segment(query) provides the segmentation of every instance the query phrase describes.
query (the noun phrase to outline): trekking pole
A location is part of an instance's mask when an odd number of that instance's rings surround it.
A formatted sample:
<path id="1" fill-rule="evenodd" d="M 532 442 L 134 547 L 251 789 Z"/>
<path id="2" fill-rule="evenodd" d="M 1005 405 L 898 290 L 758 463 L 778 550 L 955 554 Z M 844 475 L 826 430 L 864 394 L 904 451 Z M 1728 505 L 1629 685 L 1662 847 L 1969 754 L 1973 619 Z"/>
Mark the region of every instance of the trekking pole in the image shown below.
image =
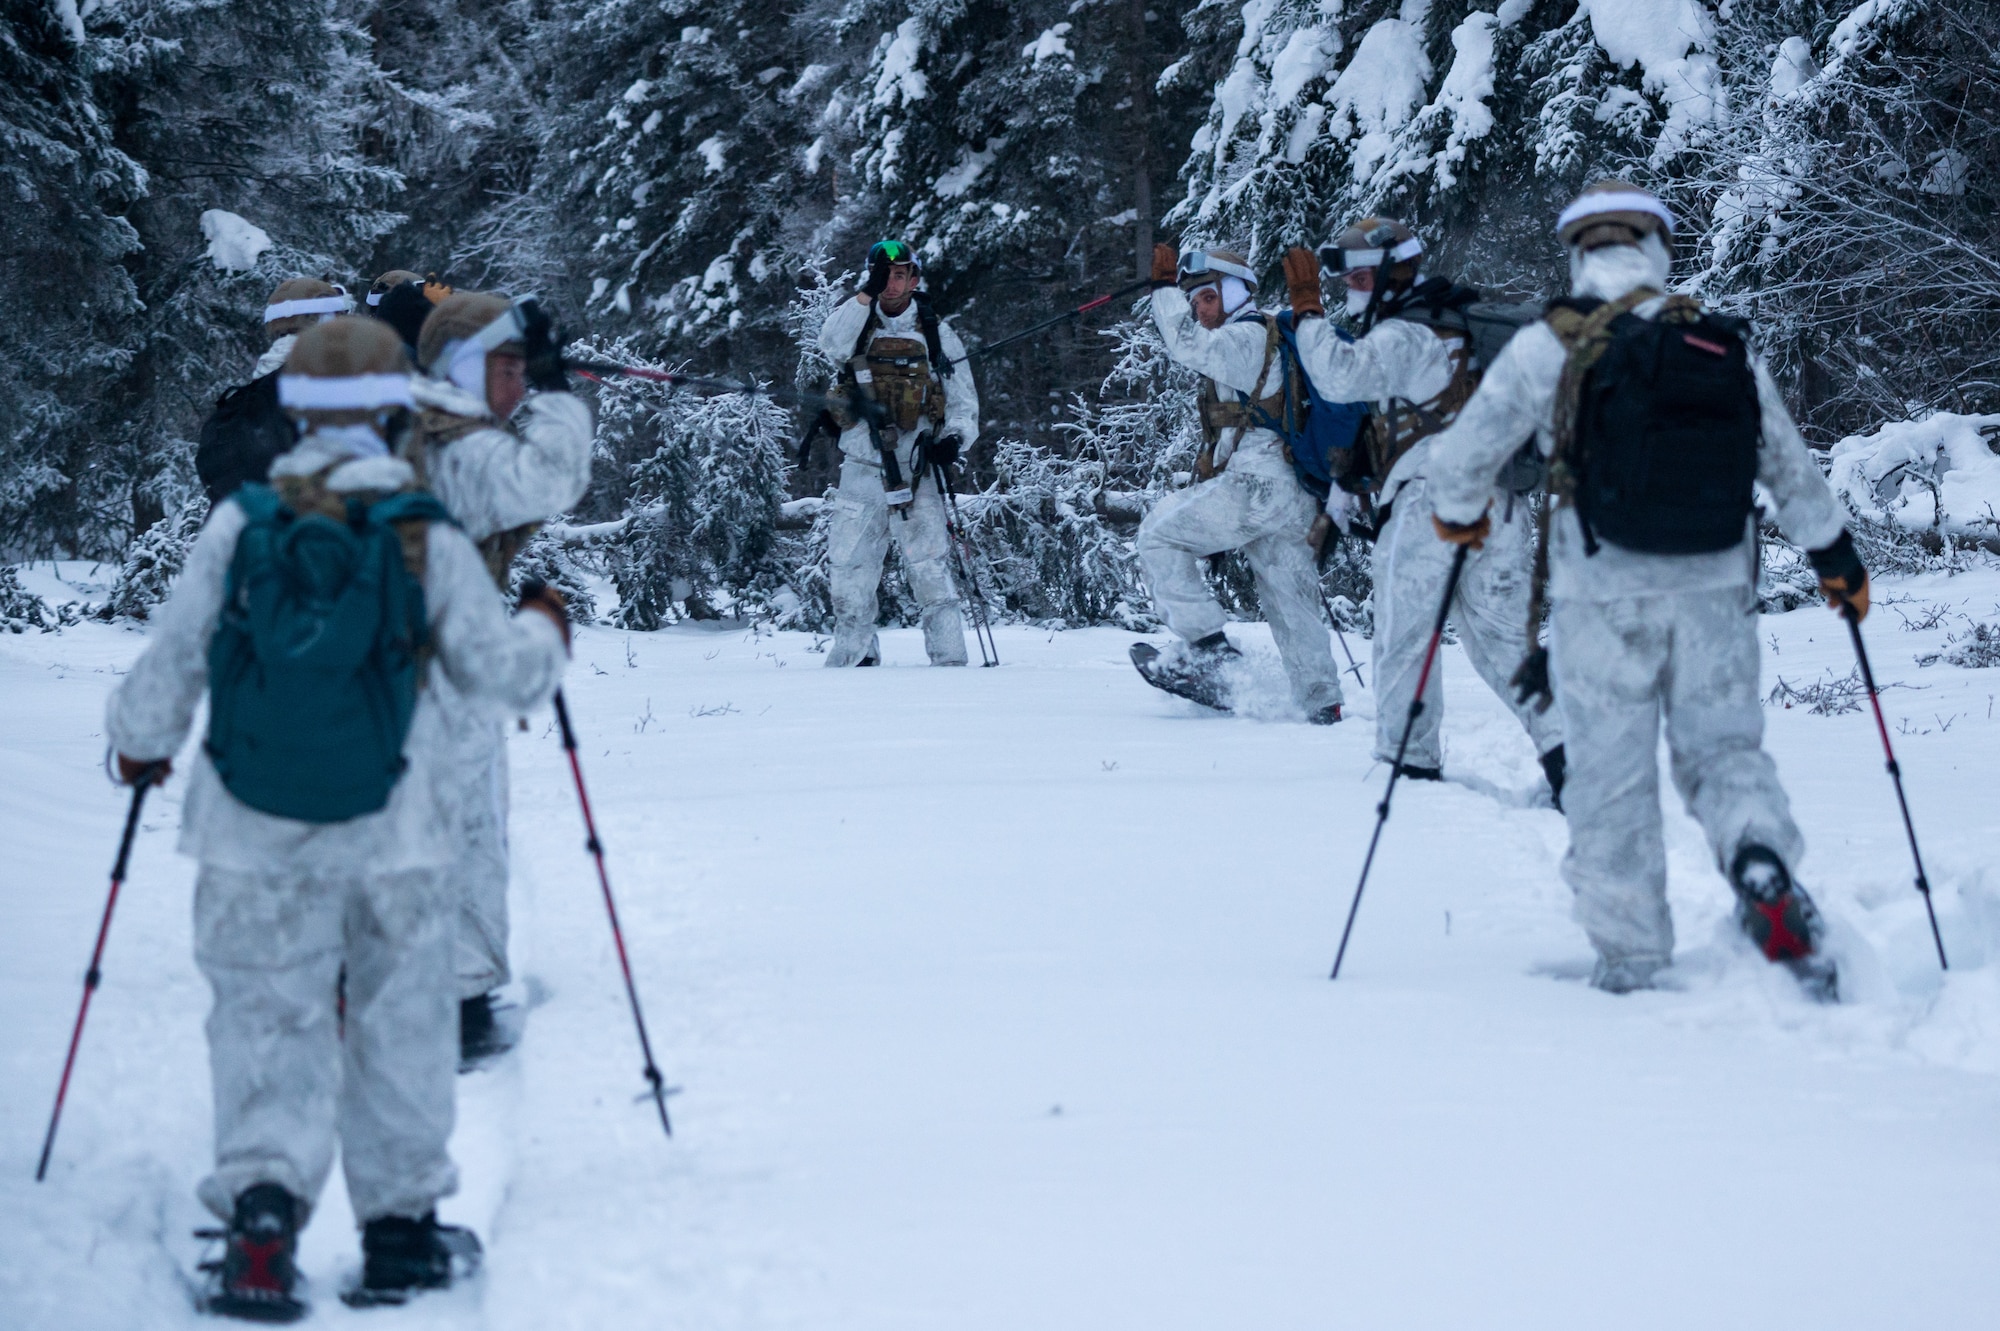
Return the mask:
<path id="1" fill-rule="evenodd" d="M 1847 622 L 1859 665 L 1874 714 L 1885 753 L 1887 770 L 1893 781 L 1915 866 L 1915 886 L 1923 898 L 1941 969 L 1949 970 L 1932 899 L 1931 890 L 1923 864 L 1900 772 L 1900 767 L 1892 748 L 1870 663 L 1859 630 L 1859 616 L 1850 604 L 1843 603 L 1839 612 Z"/>
<path id="2" fill-rule="evenodd" d="M 89 965 L 84 978 L 84 988 L 35 1176 L 37 1183 L 44 1180 L 91 1000 L 101 980 L 100 966 L 116 901 L 125 878 L 145 796 L 149 788 L 159 780 L 166 763 L 162 761 L 145 766 L 135 779 L 133 792 L 110 881 L 110 887 Z"/>
<path id="3" fill-rule="evenodd" d="M 747 379 L 739 381 L 656 370 L 607 362 L 565 360 L 562 367 L 596 383 L 604 383 L 607 376 L 631 377 L 683 388 L 712 390 L 723 393 L 741 393 L 764 396 L 774 401 L 824 409 L 834 407 L 853 411 L 863 418 L 878 424 L 887 420 L 886 410 L 873 400 L 859 394 L 825 394 L 800 389 L 758 384 Z"/>
<path id="4" fill-rule="evenodd" d="M 1124 296 L 1133 294 L 1152 285 L 1149 278 L 1128 285 L 1118 290 L 1090 301 L 971 351 L 948 363 L 961 364 L 992 353 L 1003 347 L 1105 305 Z"/>
<path id="5" fill-rule="evenodd" d="M 1388 785 L 1377 809 L 1378 817 L 1348 914 L 1336 958 L 1329 978 L 1337 980 L 1375 853 L 1390 811 L 1391 800 L 1416 723 L 1425 706 L 1423 695 L 1441 644 L 1442 634 L 1462 571 L 1470 552 L 1470 546 L 1462 544 L 1456 548 L 1442 600 L 1424 658 L 1417 686 L 1398 747 Z"/>
<path id="6" fill-rule="evenodd" d="M 947 527 L 955 560 L 969 590 L 973 614 L 975 639 L 981 650 L 983 667 L 996 667 L 1000 662 L 983 595 L 972 566 L 972 550 L 962 524 L 960 510 L 948 466 L 933 465 L 939 486 L 947 501 Z"/>
<path id="7" fill-rule="evenodd" d="M 578 746 L 563 694 L 559 688 L 553 696 L 553 706 L 578 793 L 587 835 L 586 846 L 594 858 L 613 937 L 644 1060 L 643 1075 L 649 1084 L 666 1134 L 671 1137 L 671 1126 L 666 1101 L 667 1089 L 653 1055 L 605 865 L 604 849 L 597 832 L 578 757 Z"/>
<path id="8" fill-rule="evenodd" d="M 1354 674 L 1358 687 L 1367 688 L 1360 669 L 1334 614 L 1330 600 L 1322 589 L 1321 597 L 1328 619 L 1345 654 L 1350 663 L 1348 671 Z"/>

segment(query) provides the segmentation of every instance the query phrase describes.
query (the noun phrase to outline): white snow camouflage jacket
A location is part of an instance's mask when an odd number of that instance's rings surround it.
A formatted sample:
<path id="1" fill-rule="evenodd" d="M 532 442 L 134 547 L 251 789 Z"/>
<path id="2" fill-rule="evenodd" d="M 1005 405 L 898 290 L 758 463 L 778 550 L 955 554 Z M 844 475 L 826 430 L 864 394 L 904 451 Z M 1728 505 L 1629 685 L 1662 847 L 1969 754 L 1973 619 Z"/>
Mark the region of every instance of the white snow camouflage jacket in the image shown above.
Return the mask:
<path id="1" fill-rule="evenodd" d="M 953 364 L 950 377 L 941 376 L 945 391 L 945 415 L 938 434 L 958 436 L 962 447 L 969 448 L 979 435 L 979 395 L 970 363 Z M 872 308 L 854 296 L 836 307 L 828 316 L 819 333 L 819 348 L 839 368 L 851 359 Z M 881 314 L 877 331 L 869 338 L 889 337 L 921 340 L 923 335 L 917 320 L 917 304 L 913 299 L 899 315 Z M 859 422 L 843 431 L 839 444 L 846 458 L 872 465 L 879 465 L 879 456 L 865 423 Z M 957 362 L 966 355 L 966 348 L 947 318 L 939 319 L 939 342 L 946 359 Z M 910 475 L 916 432 L 897 441 L 898 462 L 906 477 Z"/>
<path id="2" fill-rule="evenodd" d="M 1399 321 L 1385 323 L 1354 343 L 1343 342 L 1322 317 L 1303 321 L 1298 332 L 1301 365 L 1322 397 L 1335 402 L 1381 401 L 1400 396 L 1422 401 L 1444 390 L 1451 370 L 1442 342 L 1427 329 Z M 1268 336 L 1259 311 L 1248 306 L 1215 330 L 1203 328 L 1195 317 L 1188 296 L 1177 288 L 1162 288 L 1153 293 L 1153 317 L 1172 359 L 1210 377 L 1226 400 L 1266 396 L 1275 391 L 1278 357 L 1266 363 Z M 1216 463 L 1296 478 L 1278 433 L 1267 429 L 1226 430 L 1216 449 Z M 1328 505 L 1345 501 L 1337 489 Z"/>
<path id="3" fill-rule="evenodd" d="M 1521 329 L 1506 345 L 1453 425 L 1433 438 L 1429 466 L 1430 494 L 1436 515 L 1447 522 L 1474 523 L 1491 501 L 1500 470 L 1521 442 L 1533 434 L 1544 457 L 1552 456 L 1554 399 L 1567 353 L 1545 322 Z M 1650 593 L 1707 590 L 1754 585 L 1757 553 L 1748 523 L 1743 544 L 1720 552 L 1680 555 L 1646 554 L 1601 543 L 1596 555 L 1586 555 L 1576 513 L 1566 506 L 1555 512 L 1550 537 L 1550 591 L 1557 598 L 1605 600 Z M 1753 358 L 1762 425 L 1757 478 L 1776 500 L 1778 521 L 1789 538 L 1811 551 L 1829 546 L 1844 528 L 1844 515 L 1809 452 L 1761 358 Z M 1671 260 L 1657 236 L 1640 246 L 1614 246 L 1571 256 L 1573 293 L 1613 301 L 1642 286 L 1664 290 Z M 1652 300 L 1634 308 L 1639 318 L 1657 317 L 1664 300 Z"/>
<path id="4" fill-rule="evenodd" d="M 559 516 L 580 500 L 590 483 L 593 425 L 589 408 L 577 395 L 562 392 L 530 394 L 508 425 L 493 422 L 486 402 L 449 382 L 414 374 L 411 391 L 420 406 L 488 423 L 447 443 L 425 442 L 425 483 L 475 542 L 499 532 Z"/>
<path id="5" fill-rule="evenodd" d="M 1305 320 L 1297 332 L 1301 362 L 1322 397 L 1335 402 L 1368 402 L 1384 412 L 1393 399 L 1422 404 L 1441 393 L 1451 384 L 1452 371 L 1447 342 L 1425 326 L 1402 319 L 1384 319 L 1354 343 L 1342 340 L 1324 317 Z M 1406 483 L 1423 478 L 1434 435 L 1413 445 L 1384 478 L 1377 505 L 1387 507 Z"/>
<path id="6" fill-rule="evenodd" d="M 197 746 L 184 804 L 180 851 L 205 863 L 249 872 L 376 873 L 443 866 L 455 855 L 453 804 L 462 781 L 451 781 L 435 686 L 421 688 L 404 750 L 409 765 L 383 810 L 336 824 L 311 824 L 249 809 L 226 790 L 206 753 Z M 107 701 L 106 730 L 113 751 L 141 761 L 174 756 L 185 740 L 207 686 L 207 651 L 221 611 L 229 566 L 246 519 L 234 501 L 217 506 L 193 547 L 170 597 L 154 617 L 147 647 Z M 476 549 L 464 534 L 443 523 L 429 527 L 424 584 L 427 617 L 436 653 L 431 665 L 461 691 L 524 711 L 544 701 L 558 684 L 567 656 L 559 631 L 538 611 L 510 617 Z M 411 468 L 398 458 L 378 457 L 347 461 L 330 473 L 332 489 L 396 489 L 411 482 Z M 310 436 L 274 464 L 273 475 L 312 474 L 342 457 Z"/>

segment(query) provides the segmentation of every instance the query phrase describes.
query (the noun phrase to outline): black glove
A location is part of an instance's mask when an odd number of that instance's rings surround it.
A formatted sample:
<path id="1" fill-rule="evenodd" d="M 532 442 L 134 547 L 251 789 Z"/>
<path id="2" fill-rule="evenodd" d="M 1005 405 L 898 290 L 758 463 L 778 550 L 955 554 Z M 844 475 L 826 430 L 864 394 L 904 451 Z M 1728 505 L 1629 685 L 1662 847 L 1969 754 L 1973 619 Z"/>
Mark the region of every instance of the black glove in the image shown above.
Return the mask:
<path id="1" fill-rule="evenodd" d="M 879 298 L 887 286 L 892 265 L 885 248 L 878 245 L 872 253 L 867 279 L 861 290 L 862 294 L 867 296 L 871 302 Z"/>
<path id="2" fill-rule="evenodd" d="M 956 434 L 926 437 L 922 445 L 923 457 L 927 464 L 941 469 L 948 468 L 957 462 L 961 451 L 961 441 Z"/>
<path id="3" fill-rule="evenodd" d="M 550 317 L 537 301 L 527 300 L 518 305 L 523 328 L 527 383 L 538 391 L 553 392 L 566 392 L 570 389 L 562 364 L 560 342 L 555 333 Z"/>
<path id="4" fill-rule="evenodd" d="M 1852 608 L 1855 623 L 1865 617 L 1869 607 L 1868 575 L 1855 547 L 1851 534 L 1844 529 L 1833 543 L 1819 550 L 1809 551 L 1808 556 L 1819 579 L 1822 592 L 1836 609 Z"/>

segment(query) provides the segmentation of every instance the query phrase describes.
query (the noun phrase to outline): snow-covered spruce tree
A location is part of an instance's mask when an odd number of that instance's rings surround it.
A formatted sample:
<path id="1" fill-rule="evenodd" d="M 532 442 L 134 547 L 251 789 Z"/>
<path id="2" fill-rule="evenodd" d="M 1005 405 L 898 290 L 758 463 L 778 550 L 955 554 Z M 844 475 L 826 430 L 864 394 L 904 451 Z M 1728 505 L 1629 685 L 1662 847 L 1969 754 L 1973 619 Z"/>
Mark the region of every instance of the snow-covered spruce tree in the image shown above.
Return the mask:
<path id="1" fill-rule="evenodd" d="M 1424 0 L 1350 5 L 1275 0 L 1244 6 L 1235 55 L 1186 165 L 1187 197 L 1169 219 L 1196 239 L 1243 244 L 1259 267 L 1271 266 L 1286 245 L 1319 242 L 1356 214 L 1393 211 L 1426 230 L 1435 271 L 1459 271 L 1487 286 L 1548 290 L 1561 278 L 1549 220 L 1577 187 L 1614 165 L 1667 174 L 1712 132 L 1725 107 L 1717 17 L 1699 0 L 1503 0 L 1495 7 L 1467 0 Z"/>
<path id="2" fill-rule="evenodd" d="M 795 279 L 786 229 L 812 189 L 802 166 L 795 94 L 828 72 L 824 66 L 801 67 L 786 9 L 731 0 L 718 4 L 679 0 L 563 0 L 537 40 L 559 56 L 551 63 L 549 109 L 534 189 L 568 231 L 559 241 L 568 266 L 567 304 L 607 332 L 640 338 L 646 346 L 676 357 L 702 352 L 704 360 L 773 373 L 784 359 L 783 310 Z"/>
<path id="3" fill-rule="evenodd" d="M 534 290 L 547 273 L 552 236 L 495 226 L 495 205 L 517 198 L 529 186 L 538 137 L 538 85 L 548 54 L 530 40 L 536 6 L 529 0 L 477 3 L 473 0 L 364 0 L 348 9 L 368 38 L 372 75 L 366 84 L 367 108 L 361 143 L 368 161 L 397 171 L 406 186 L 396 202 L 404 220 L 377 239 L 371 256 L 356 256 L 364 280 L 392 268 L 439 272 L 463 288 Z"/>
<path id="4" fill-rule="evenodd" d="M 137 292 L 120 261 L 138 246 L 136 234 L 119 215 L 144 188 L 144 172 L 112 142 L 106 117 L 94 102 L 91 80 L 99 52 L 73 5 L 50 0 L 16 0 L 0 28 L 0 175 L 10 203 L 0 217 L 0 306 L 11 313 L 0 324 L 0 562 L 60 550 L 105 549 L 94 530 L 98 511 L 118 506 L 118 484 L 93 467 L 93 445 L 116 407 L 101 392 L 129 350 L 125 325 L 138 309 Z"/>
<path id="5" fill-rule="evenodd" d="M 124 357 L 116 372 L 90 385 L 108 409 L 87 440 L 94 503 L 79 551 L 115 553 L 130 535 L 180 507 L 192 492 L 191 435 L 220 389 L 245 377 L 261 338 L 261 307 L 277 280 L 302 272 L 348 278 L 348 266 L 395 218 L 380 207 L 400 183 L 393 172 L 368 166 L 358 155 L 364 85 L 371 75 L 361 34 L 341 19 L 332 0 L 112 0 L 89 10 L 97 101 L 117 146 L 145 171 L 146 193 L 124 212 L 142 247 L 126 262 L 144 307 L 124 318 Z"/>
<path id="6" fill-rule="evenodd" d="M 1756 16 L 1756 68 L 1746 72 L 1739 114 L 1672 196 L 1684 212 L 1711 225 L 1698 257 L 1703 293 L 1753 316 L 1780 378 L 1793 388 L 1803 424 L 1824 439 L 1936 410 L 1991 411 L 2000 403 L 2000 93 L 1989 73 L 2000 59 L 2000 17 L 1989 7 L 1900 1 L 1866 6 L 1796 4 Z"/>
<path id="7" fill-rule="evenodd" d="M 1142 242 L 1149 251 L 1156 204 L 1197 108 L 1184 92 L 1163 96 L 1155 88 L 1160 71 L 1181 53 L 1185 41 L 1172 10 L 1127 3 L 1072 4 L 1057 0 L 982 6 L 951 0 L 864 0 L 838 9 L 833 29 L 844 41 L 873 43 L 865 61 L 825 92 L 809 159 L 839 200 L 818 239 L 838 259 L 852 264 L 878 235 L 898 234 L 921 247 L 930 288 L 973 346 L 1133 279 Z M 1052 445 L 1070 392 L 1094 386 L 1108 367 L 1096 340 L 1065 328 L 980 361 L 983 413 L 994 431 Z M 983 447 L 971 459 L 977 472 L 991 456 Z"/>
<path id="8" fill-rule="evenodd" d="M 185 564 L 187 554 L 210 512 L 207 497 L 197 490 L 180 505 L 170 520 L 162 521 L 140 533 L 126 548 L 117 577 L 106 601 L 94 610 L 95 617 L 102 620 L 147 619 L 152 608 L 165 600 Z"/>

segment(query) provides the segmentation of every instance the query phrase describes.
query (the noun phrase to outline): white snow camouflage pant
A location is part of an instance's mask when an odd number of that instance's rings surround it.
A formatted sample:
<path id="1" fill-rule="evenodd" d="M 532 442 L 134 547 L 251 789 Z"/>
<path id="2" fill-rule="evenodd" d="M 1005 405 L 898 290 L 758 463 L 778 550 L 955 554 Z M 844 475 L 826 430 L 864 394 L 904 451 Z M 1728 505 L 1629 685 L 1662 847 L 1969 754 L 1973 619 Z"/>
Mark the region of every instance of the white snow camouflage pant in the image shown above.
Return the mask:
<path id="1" fill-rule="evenodd" d="M 1568 780 L 1563 793 L 1571 842 L 1562 870 L 1575 895 L 1574 916 L 1605 959 L 1665 965 L 1675 940 L 1666 897 L 1666 867 L 1658 777 L 1658 738 L 1663 718 L 1674 783 L 1725 872 L 1743 843 L 1761 843 L 1794 867 L 1804 847 L 1771 758 L 1761 748 L 1763 717 L 1758 695 L 1759 657 L 1752 593 L 1746 586 L 1597 600 L 1558 599 L 1552 613 L 1552 659 L 1567 735 Z"/>
<path id="2" fill-rule="evenodd" d="M 458 908 L 454 961 L 459 999 L 473 998 L 499 988 L 512 978 L 508 961 L 509 928 L 508 905 L 509 868 L 507 838 L 508 778 L 504 724 L 483 714 L 469 719 L 480 730 L 475 743 L 459 739 L 453 769 L 446 777 L 462 785 L 455 798 L 457 856 L 448 871 Z"/>
<path id="3" fill-rule="evenodd" d="M 202 1203 L 226 1221 L 240 1192 L 261 1182 L 277 1183 L 312 1204 L 326 1183 L 337 1138 L 350 1198 L 359 1221 L 391 1215 L 419 1218 L 458 1186 L 446 1145 L 453 1126 L 458 1016 L 450 976 L 453 904 L 443 873 L 430 869 L 340 878 L 224 869 L 204 864 L 194 894 L 196 957 L 215 994 L 207 1026 L 215 1119 L 215 1169 L 197 1188 Z M 342 965 L 346 969 L 344 1035 L 335 1003 Z"/>
<path id="4" fill-rule="evenodd" d="M 1319 507 L 1294 478 L 1247 470 L 1232 471 L 1162 498 L 1141 522 L 1135 547 L 1151 595 L 1175 634 L 1190 642 L 1223 630 L 1227 617 L 1204 581 L 1200 559 L 1240 548 L 1253 569 L 1259 602 L 1288 676 L 1295 701 L 1308 711 L 1343 702 L 1311 548 L 1305 539 Z"/>
<path id="5" fill-rule="evenodd" d="M 1375 758 L 1388 763 L 1395 758 L 1456 549 L 1436 536 L 1425 483 L 1420 479 L 1405 484 L 1396 495 L 1389 520 L 1376 542 L 1372 557 L 1374 596 L 1372 687 L 1376 701 Z M 1492 512 L 1493 532 L 1466 560 L 1450 616 L 1470 663 L 1483 680 L 1515 713 L 1541 755 L 1564 742 L 1564 725 L 1555 707 L 1543 712 L 1517 703 L 1509 681 L 1527 652 L 1526 621 L 1531 587 L 1533 530 L 1526 502 L 1515 501 L 1509 521 L 1506 500 L 1500 499 Z M 1442 767 L 1443 663 L 1441 654 L 1426 685 L 1425 706 L 1414 727 L 1404 761 L 1409 766 Z"/>
<path id="6" fill-rule="evenodd" d="M 918 602 L 927 656 L 934 666 L 966 665 L 968 658 L 958 594 L 948 566 L 949 549 L 944 500 L 934 476 L 925 476 L 905 517 L 889 512 L 880 468 L 850 458 L 843 461 L 838 489 L 829 501 L 832 511 L 828 533 L 829 577 L 836 632 L 824 664 L 829 667 L 850 667 L 879 654 L 876 626 L 880 582 L 891 538 L 897 543 L 912 592 Z"/>

